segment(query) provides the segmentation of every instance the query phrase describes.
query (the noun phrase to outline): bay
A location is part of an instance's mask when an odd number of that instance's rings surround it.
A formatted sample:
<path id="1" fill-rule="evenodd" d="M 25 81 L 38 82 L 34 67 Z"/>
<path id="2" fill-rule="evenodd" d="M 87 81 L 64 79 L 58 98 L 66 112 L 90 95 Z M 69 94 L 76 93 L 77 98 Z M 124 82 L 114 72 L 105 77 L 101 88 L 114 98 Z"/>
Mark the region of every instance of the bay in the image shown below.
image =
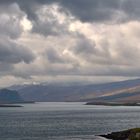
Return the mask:
<path id="1" fill-rule="evenodd" d="M 25 104 L 20 108 L 0 108 L 0 140 L 103 140 L 103 138 L 96 137 L 95 135 L 105 134 L 110 132 L 123 130 L 131 128 L 140 127 L 140 107 L 134 107 L 116 106 L 118 107 L 110 106 L 101 106 L 83 105 L 86 103 L 73 103 L 67 102 L 69 103 L 61 102 L 44 102 L 40 103 L 41 102 L 33 104 Z"/>

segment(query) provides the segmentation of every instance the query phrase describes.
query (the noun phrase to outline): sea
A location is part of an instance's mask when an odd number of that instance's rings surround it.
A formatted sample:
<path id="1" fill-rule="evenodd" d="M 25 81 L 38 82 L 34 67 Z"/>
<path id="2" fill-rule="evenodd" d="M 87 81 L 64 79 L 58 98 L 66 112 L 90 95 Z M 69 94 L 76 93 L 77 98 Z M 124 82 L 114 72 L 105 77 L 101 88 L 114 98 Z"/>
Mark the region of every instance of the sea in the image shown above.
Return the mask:
<path id="1" fill-rule="evenodd" d="M 85 103 L 77 102 L 73 103 L 69 102 L 38 102 L 34 104 L 23 104 L 22 103 L 23 107 L 7 108 L 0 108 L 0 140 L 106 140 L 103 138 L 97 136 L 101 134 L 106 134 L 112 132 L 124 130 L 131 128 L 140 127 L 140 107 L 136 107 L 132 106 L 133 107 L 119 106 L 105 106 L 85 105 Z"/>

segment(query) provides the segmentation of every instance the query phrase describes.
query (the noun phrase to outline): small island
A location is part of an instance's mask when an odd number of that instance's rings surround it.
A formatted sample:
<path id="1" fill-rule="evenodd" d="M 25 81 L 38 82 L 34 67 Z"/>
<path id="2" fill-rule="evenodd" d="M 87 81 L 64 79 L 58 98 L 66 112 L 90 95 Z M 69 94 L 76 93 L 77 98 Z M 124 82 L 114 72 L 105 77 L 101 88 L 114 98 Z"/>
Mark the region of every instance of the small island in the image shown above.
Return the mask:
<path id="1" fill-rule="evenodd" d="M 21 105 L 9 104 L 0 104 L 0 107 L 24 107 Z"/>
<path id="2" fill-rule="evenodd" d="M 102 137 L 113 140 L 140 140 L 140 128 L 133 128 L 135 129 L 131 129 L 123 131 L 117 132 L 113 132 L 109 134 L 105 135 L 99 135 Z"/>

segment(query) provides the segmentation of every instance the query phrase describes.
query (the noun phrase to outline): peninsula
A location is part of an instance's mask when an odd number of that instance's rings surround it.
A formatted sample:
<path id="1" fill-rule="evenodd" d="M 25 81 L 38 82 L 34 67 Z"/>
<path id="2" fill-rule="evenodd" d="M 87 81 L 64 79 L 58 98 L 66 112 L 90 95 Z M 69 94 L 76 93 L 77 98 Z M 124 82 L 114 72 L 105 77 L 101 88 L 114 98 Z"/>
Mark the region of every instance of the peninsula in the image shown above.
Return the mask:
<path id="1" fill-rule="evenodd" d="M 140 128 L 133 128 L 135 129 L 131 129 L 123 131 L 117 132 L 113 132 L 109 134 L 105 135 L 99 135 L 102 137 L 113 140 L 140 140 Z"/>
<path id="2" fill-rule="evenodd" d="M 112 102 L 87 102 L 86 105 L 98 105 L 111 106 L 140 106 L 140 103 L 135 102 L 131 103 L 126 103 Z"/>

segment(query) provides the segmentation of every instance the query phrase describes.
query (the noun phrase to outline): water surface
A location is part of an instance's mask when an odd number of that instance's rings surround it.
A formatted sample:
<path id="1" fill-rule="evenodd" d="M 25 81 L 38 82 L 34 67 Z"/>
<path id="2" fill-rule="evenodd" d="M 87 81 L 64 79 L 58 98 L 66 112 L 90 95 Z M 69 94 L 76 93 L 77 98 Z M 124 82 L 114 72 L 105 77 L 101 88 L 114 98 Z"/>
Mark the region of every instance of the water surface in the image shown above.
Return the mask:
<path id="1" fill-rule="evenodd" d="M 21 108 L 0 108 L 0 140 L 102 140 L 94 135 L 96 135 L 108 133 L 113 131 L 117 131 L 131 128 L 140 127 L 140 107 L 127 107 L 119 106 L 115 107 L 107 106 L 92 106 L 84 105 L 84 103 L 38 103 L 34 104 L 26 104 Z"/>

